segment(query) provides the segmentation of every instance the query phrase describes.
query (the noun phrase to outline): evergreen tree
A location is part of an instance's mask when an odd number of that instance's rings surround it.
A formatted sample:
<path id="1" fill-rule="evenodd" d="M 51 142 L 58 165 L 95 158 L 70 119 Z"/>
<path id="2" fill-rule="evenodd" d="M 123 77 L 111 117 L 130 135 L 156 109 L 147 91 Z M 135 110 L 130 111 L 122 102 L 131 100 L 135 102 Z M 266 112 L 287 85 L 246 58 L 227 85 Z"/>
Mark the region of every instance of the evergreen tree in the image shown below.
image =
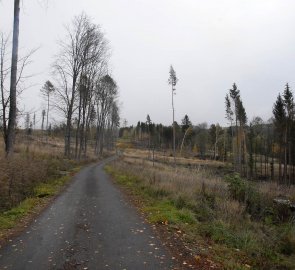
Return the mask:
<path id="1" fill-rule="evenodd" d="M 47 131 L 49 127 L 48 124 L 49 116 L 50 100 L 50 96 L 54 91 L 55 89 L 53 85 L 50 81 L 46 81 L 44 85 L 40 90 L 42 94 L 46 100 L 47 104 L 47 109 L 46 118 L 47 116 L 46 123 L 46 129 Z"/>
<path id="2" fill-rule="evenodd" d="M 191 129 L 192 124 L 190 120 L 189 119 L 188 115 L 186 114 L 183 119 L 182 118 L 181 125 L 182 133 L 184 133 L 181 145 L 180 152 L 181 154 L 184 144 L 185 140 L 189 140 L 191 144 L 192 127 Z"/>
<path id="3" fill-rule="evenodd" d="M 173 119 L 173 149 L 174 163 L 176 166 L 176 155 L 175 151 L 176 135 L 176 129 L 175 122 L 174 118 L 175 118 L 174 100 L 174 96 L 176 89 L 175 87 L 177 83 L 178 79 L 177 79 L 175 70 L 174 70 L 172 65 L 170 66 L 169 75 L 168 84 L 171 85 L 172 101 Z"/>
<path id="4" fill-rule="evenodd" d="M 226 112 L 226 118 L 231 122 L 231 126 L 233 121 L 235 122 L 235 135 L 232 129 L 232 153 L 235 153 L 234 158 L 235 169 L 240 171 L 242 174 L 242 164 L 245 164 L 247 162 L 246 153 L 247 155 L 246 146 L 246 142 L 245 133 L 244 129 L 247 122 L 247 115 L 240 96 L 240 91 L 235 83 L 234 83 L 231 89 L 229 89 L 229 94 L 227 94 L 225 98 Z M 234 149 L 234 135 L 236 140 L 236 149 Z"/>
<path id="5" fill-rule="evenodd" d="M 182 120 L 181 119 L 181 124 L 182 130 L 185 134 L 185 132 L 192 124 L 187 114 L 186 114 Z"/>
<path id="6" fill-rule="evenodd" d="M 146 120 L 147 127 L 148 131 L 148 139 L 149 137 L 148 147 L 150 150 L 151 144 L 151 126 L 152 122 L 150 117 L 148 113 Z"/>

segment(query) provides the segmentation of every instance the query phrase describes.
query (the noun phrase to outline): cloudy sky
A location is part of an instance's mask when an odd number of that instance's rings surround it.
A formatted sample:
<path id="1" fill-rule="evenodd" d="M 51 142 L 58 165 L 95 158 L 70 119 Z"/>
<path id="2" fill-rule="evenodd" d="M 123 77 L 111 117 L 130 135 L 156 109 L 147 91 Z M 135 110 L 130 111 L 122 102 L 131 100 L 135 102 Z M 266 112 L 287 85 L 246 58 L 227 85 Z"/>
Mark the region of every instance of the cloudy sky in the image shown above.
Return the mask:
<path id="1" fill-rule="evenodd" d="M 36 110 L 40 116 L 43 107 L 39 91 L 46 80 L 51 78 L 50 69 L 54 56 L 58 51 L 57 41 L 65 36 L 64 25 L 68 24 L 74 16 L 84 12 L 90 16 L 94 23 L 100 24 L 110 43 L 112 51 L 111 64 L 111 71 L 120 88 L 121 117 L 127 119 L 128 124 L 136 124 L 137 120 L 145 121 L 147 113 L 154 122 L 168 124 L 172 123 L 171 90 L 167 83 L 169 67 L 172 63 L 179 79 L 175 97 L 176 119 L 179 123 L 186 113 L 195 125 L 202 122 L 226 124 L 224 109 L 224 96 L 234 81 L 238 85 L 249 120 L 258 115 L 265 120 L 271 117 L 273 104 L 279 92 L 283 90 L 285 83 L 289 82 L 292 89 L 295 89 L 295 36 L 294 32 L 295 18 L 295 0 L 289 0 L 104 0 L 23 0 L 21 8 L 20 29 L 20 47 L 22 52 L 38 47 L 40 48 L 33 58 L 33 62 L 26 72 L 36 75 L 27 83 L 34 85 L 23 94 L 23 104 L 26 110 Z M 1 0 L 0 5 L 0 30 L 8 33 L 12 31 L 13 0 Z"/>

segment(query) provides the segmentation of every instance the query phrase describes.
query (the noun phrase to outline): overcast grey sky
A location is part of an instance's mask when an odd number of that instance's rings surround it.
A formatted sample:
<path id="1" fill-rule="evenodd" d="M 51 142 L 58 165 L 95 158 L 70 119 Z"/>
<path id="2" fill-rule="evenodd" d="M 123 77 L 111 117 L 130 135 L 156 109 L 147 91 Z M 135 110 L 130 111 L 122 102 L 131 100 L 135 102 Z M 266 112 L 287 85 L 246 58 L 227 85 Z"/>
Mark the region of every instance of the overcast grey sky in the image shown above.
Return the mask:
<path id="1" fill-rule="evenodd" d="M 64 25 L 69 23 L 73 17 L 83 11 L 91 17 L 95 23 L 100 24 L 112 49 L 111 66 L 112 74 L 119 86 L 121 107 L 121 118 L 126 118 L 129 124 L 136 124 L 137 120 L 145 121 L 147 113 L 154 122 L 168 124 L 172 123 L 171 92 L 167 82 L 170 63 L 172 64 L 179 79 L 175 97 L 176 119 L 179 123 L 186 113 L 194 124 L 202 122 L 226 124 L 224 109 L 224 97 L 233 82 L 237 83 L 249 118 L 259 116 L 266 120 L 271 117 L 273 104 L 279 92 L 283 90 L 285 83 L 289 82 L 292 89 L 295 89 L 295 36 L 294 32 L 295 18 L 295 0 L 104 0 L 22 0 L 20 27 L 20 46 L 24 51 L 41 46 L 33 58 L 33 62 L 28 72 L 38 74 L 29 80 L 35 85 L 23 94 L 23 102 L 27 109 L 35 108 L 41 116 L 42 105 L 39 90 L 46 80 L 51 79 L 50 66 L 58 49 L 57 41 L 65 36 Z M 2 0 L 0 4 L 0 31 L 12 32 L 13 0 Z"/>

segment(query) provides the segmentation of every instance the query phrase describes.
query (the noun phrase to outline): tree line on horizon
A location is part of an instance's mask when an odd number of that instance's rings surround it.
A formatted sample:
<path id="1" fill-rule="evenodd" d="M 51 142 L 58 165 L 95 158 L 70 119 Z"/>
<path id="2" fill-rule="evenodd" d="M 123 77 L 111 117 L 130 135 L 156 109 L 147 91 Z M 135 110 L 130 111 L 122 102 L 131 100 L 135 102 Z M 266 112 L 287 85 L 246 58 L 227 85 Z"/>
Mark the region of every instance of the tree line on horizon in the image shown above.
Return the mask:
<path id="1" fill-rule="evenodd" d="M 240 91 L 235 83 L 225 96 L 225 116 L 230 125 L 222 127 L 217 123 L 209 126 L 206 122 L 195 125 L 191 123 L 188 114 L 183 117 L 180 124 L 175 121 L 173 125 L 156 124 L 152 122 L 151 118 L 148 114 L 146 121 L 139 121 L 136 126 L 122 127 L 119 133 L 119 137 L 124 138 L 131 138 L 135 147 L 147 148 L 151 148 L 164 151 L 173 149 L 173 126 L 175 126 L 175 137 L 178 156 L 197 157 L 203 159 L 207 159 L 218 160 L 224 162 L 230 162 L 233 166 L 233 170 L 250 179 L 273 181 L 285 185 L 295 184 L 295 133 L 294 100 L 293 93 L 287 83 L 284 90 L 278 96 L 273 105 L 273 115 L 267 122 L 258 116 L 249 121 L 242 100 Z"/>

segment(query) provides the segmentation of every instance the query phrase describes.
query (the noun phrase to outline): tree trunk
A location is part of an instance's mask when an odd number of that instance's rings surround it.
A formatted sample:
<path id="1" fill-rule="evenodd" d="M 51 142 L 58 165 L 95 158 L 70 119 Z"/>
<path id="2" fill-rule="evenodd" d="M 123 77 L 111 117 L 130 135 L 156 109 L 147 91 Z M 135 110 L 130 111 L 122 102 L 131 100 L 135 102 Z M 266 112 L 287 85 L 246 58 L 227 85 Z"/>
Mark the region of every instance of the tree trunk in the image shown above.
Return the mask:
<path id="1" fill-rule="evenodd" d="M 65 153 L 64 153 L 66 157 L 70 158 L 70 154 L 71 150 L 70 152 L 71 144 L 71 115 L 68 115 L 67 120 L 65 136 Z"/>
<path id="2" fill-rule="evenodd" d="M 287 130 L 285 130 L 284 139 L 284 184 L 287 184 Z"/>
<path id="3" fill-rule="evenodd" d="M 13 153 L 14 147 L 15 136 L 16 118 L 16 95 L 17 73 L 18 52 L 19 34 L 19 22 L 20 4 L 20 0 L 15 0 L 14 3 L 14 16 L 13 39 L 12 57 L 11 66 L 11 70 L 10 93 L 10 101 L 9 118 L 7 134 L 6 147 L 6 154 L 9 155 Z"/>
<path id="4" fill-rule="evenodd" d="M 47 114 L 46 125 L 46 129 L 48 133 L 48 127 L 49 129 L 48 124 L 49 110 L 49 93 L 48 91 L 47 104 Z"/>
<path id="5" fill-rule="evenodd" d="M 86 108 L 87 102 L 85 98 L 86 97 L 83 97 L 82 108 L 82 121 L 80 129 L 80 139 L 79 152 L 78 156 L 80 160 L 81 156 L 81 153 L 85 151 L 84 147 L 85 133 L 85 129 L 86 113 Z"/>
<path id="6" fill-rule="evenodd" d="M 291 139 L 290 132 L 289 130 L 288 139 L 288 164 L 287 162 L 288 166 L 287 164 L 288 168 L 288 185 L 292 184 L 291 183 L 292 169 L 291 170 L 292 165 L 291 167 L 292 161 L 291 145 Z"/>
<path id="7" fill-rule="evenodd" d="M 238 171 L 239 169 L 239 133 L 237 121 L 237 117 L 236 115 L 235 126 L 236 143 L 235 164 L 235 170 Z"/>
<path id="8" fill-rule="evenodd" d="M 281 184 L 282 172 L 281 166 L 282 162 L 282 148 L 281 150 L 282 147 L 280 142 L 279 155 L 279 175 L 278 179 L 280 184 Z"/>
<path id="9" fill-rule="evenodd" d="M 77 160 L 78 156 L 78 150 L 80 130 L 81 113 L 81 111 L 82 107 L 81 109 L 82 97 L 81 92 L 80 90 L 79 99 L 78 116 L 76 131 L 75 146 L 75 157 Z"/>
<path id="10" fill-rule="evenodd" d="M 1 48 L 1 58 L 0 69 L 1 91 L 2 112 L 2 118 L 3 132 L 3 136 L 5 144 L 6 146 L 7 139 L 7 135 L 6 110 L 6 103 L 4 95 L 4 58 L 5 48 L 4 41 L 2 38 L 1 43 L 2 41 Z"/>
<path id="11" fill-rule="evenodd" d="M 172 87 L 172 102 L 173 118 L 173 150 L 174 162 L 174 166 L 176 166 L 176 159 L 175 140 L 176 140 L 175 137 L 176 133 L 175 135 L 176 132 L 175 131 L 175 122 L 174 117 L 175 117 L 174 113 L 175 115 L 174 105 L 174 101 L 173 97 L 174 93 L 173 84 Z"/>
<path id="12" fill-rule="evenodd" d="M 187 130 L 185 132 L 182 142 L 180 150 L 180 155 L 181 157 L 183 147 L 184 145 L 184 143 L 188 130 L 191 128 L 187 128 Z"/>
<path id="13" fill-rule="evenodd" d="M 42 122 L 41 127 L 42 133 L 43 135 L 44 125 L 44 115 L 42 112 Z"/>

